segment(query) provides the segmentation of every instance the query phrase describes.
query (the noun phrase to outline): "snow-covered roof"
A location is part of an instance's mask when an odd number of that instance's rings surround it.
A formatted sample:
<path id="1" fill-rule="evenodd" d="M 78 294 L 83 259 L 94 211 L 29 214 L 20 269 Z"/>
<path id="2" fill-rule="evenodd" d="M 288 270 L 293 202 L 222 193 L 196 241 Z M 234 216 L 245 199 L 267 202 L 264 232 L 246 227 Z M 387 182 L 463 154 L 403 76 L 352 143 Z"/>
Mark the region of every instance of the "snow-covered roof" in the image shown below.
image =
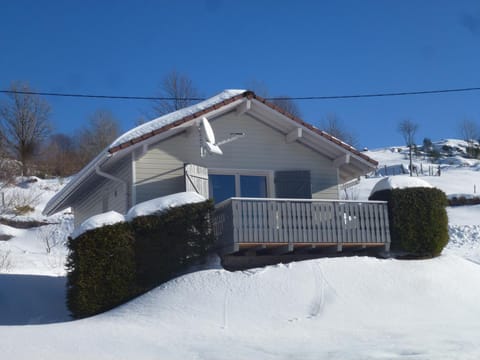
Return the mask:
<path id="1" fill-rule="evenodd" d="M 245 98 L 253 99 L 269 107 L 293 121 L 298 126 L 302 126 L 312 132 L 316 138 L 324 140 L 339 152 L 347 152 L 351 154 L 361 162 L 365 168 L 372 169 L 379 163 L 351 146 L 312 125 L 307 123 L 275 105 L 256 95 L 250 90 L 226 90 L 212 97 L 201 102 L 165 115 L 137 127 L 123 134 L 114 141 L 86 166 L 58 193 L 49 201 L 43 211 L 44 215 L 50 215 L 70 206 L 68 200 L 86 180 L 95 174 L 96 170 L 113 158 L 116 153 L 140 143 L 210 113 L 236 101 L 240 101 Z"/>
<path id="2" fill-rule="evenodd" d="M 226 90 L 208 99 L 201 102 L 165 115 L 136 127 L 120 136 L 108 146 L 95 158 L 80 171 L 67 185 L 48 202 L 42 214 L 50 215 L 67 207 L 62 205 L 67 197 L 89 176 L 94 173 L 96 168 L 102 165 L 113 153 L 154 136 L 164 129 L 174 126 L 176 122 L 191 118 L 192 119 L 210 111 L 220 104 L 242 97 L 248 90 Z"/>
<path id="3" fill-rule="evenodd" d="M 186 117 L 211 107 L 224 101 L 244 93 L 248 90 L 225 90 L 217 95 L 199 103 L 179 110 L 162 116 L 139 126 L 125 133 L 118 138 L 109 146 L 109 150 L 112 151 L 118 147 L 122 148 L 122 145 L 127 144 L 132 141 L 139 139 L 153 133 L 157 130 L 162 128 Z"/>

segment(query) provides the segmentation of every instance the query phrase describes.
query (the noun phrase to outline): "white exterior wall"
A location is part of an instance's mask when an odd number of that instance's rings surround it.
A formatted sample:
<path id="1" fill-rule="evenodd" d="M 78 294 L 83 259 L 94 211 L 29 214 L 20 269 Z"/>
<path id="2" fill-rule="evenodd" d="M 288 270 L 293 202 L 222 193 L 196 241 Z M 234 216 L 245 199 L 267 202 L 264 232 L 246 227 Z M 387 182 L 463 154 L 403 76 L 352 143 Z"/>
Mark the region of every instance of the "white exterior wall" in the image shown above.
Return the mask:
<path id="1" fill-rule="evenodd" d="M 151 145 L 146 153 L 135 159 L 135 182 L 134 187 L 136 203 L 184 190 L 184 163 L 190 163 L 206 167 L 210 169 L 238 169 L 278 171 L 283 170 L 310 170 L 311 176 L 312 198 L 338 199 L 338 176 L 337 169 L 332 166 L 332 162 L 317 152 L 297 142 L 286 143 L 285 135 L 248 115 L 244 114 L 239 116 L 233 112 L 210 121 L 215 133 L 217 142 L 229 137 L 232 132 L 244 132 L 246 136 L 230 143 L 222 145 L 223 156 L 211 155 L 201 158 L 197 131 L 189 131 L 173 137 L 160 143 Z"/>
<path id="2" fill-rule="evenodd" d="M 124 185 L 118 181 L 114 181 L 106 179 L 100 182 L 96 187 L 73 206 L 75 228 L 85 220 L 94 215 L 105 212 L 104 206 L 107 206 L 106 211 L 114 210 L 124 215 L 130 206 L 131 186 L 131 169 L 130 156 L 128 158 L 122 161 L 115 171 L 111 171 L 111 175 L 121 178 L 127 182 L 127 192 Z"/>

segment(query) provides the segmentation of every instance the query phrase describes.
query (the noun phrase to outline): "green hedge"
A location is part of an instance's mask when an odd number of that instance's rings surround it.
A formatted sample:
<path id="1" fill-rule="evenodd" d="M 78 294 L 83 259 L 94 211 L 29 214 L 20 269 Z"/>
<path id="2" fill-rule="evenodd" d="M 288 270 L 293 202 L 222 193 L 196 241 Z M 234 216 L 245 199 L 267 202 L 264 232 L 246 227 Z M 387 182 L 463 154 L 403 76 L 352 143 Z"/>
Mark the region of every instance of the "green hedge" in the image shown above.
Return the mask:
<path id="1" fill-rule="evenodd" d="M 477 196 L 468 198 L 464 196 L 460 196 L 456 197 L 453 197 L 449 199 L 448 200 L 448 205 L 451 206 L 459 206 L 472 205 L 476 205 L 480 204 L 480 197 Z"/>
<path id="2" fill-rule="evenodd" d="M 134 238 L 131 225 L 127 223 L 118 223 L 86 232 L 75 239 L 69 239 L 68 246 L 70 251 L 67 263 L 67 305 L 73 317 L 78 318 L 89 316 L 108 310 L 124 302 L 135 294 L 135 271 Z"/>
<path id="3" fill-rule="evenodd" d="M 214 207 L 211 201 L 201 203 L 191 204 L 174 208 L 160 216 L 153 215 L 138 217 L 131 222 L 134 230 L 136 239 L 136 263 L 137 283 L 142 289 L 147 290 L 171 278 L 189 266 L 205 259 L 208 249 L 213 245 L 214 239 L 210 219 Z"/>
<path id="4" fill-rule="evenodd" d="M 431 257 L 438 256 L 448 242 L 449 237 L 448 232 L 448 219 L 446 211 L 447 201 L 446 195 L 441 190 L 434 188 L 408 188 L 404 189 L 385 190 L 374 193 L 368 200 L 383 200 L 388 201 L 390 230 L 392 243 L 391 244 L 392 250 L 398 250 L 405 251 L 414 256 L 419 257 Z"/>
<path id="5" fill-rule="evenodd" d="M 210 200 L 202 203 L 184 205 L 159 214 L 135 218 L 131 223 L 121 223 L 106 226 L 89 231 L 74 239 L 69 239 L 68 246 L 70 251 L 67 263 L 67 305 L 73 317 L 80 318 L 93 315 L 110 309 L 170 279 L 186 269 L 190 265 L 204 260 L 208 251 L 214 241 L 210 218 L 214 207 Z"/>

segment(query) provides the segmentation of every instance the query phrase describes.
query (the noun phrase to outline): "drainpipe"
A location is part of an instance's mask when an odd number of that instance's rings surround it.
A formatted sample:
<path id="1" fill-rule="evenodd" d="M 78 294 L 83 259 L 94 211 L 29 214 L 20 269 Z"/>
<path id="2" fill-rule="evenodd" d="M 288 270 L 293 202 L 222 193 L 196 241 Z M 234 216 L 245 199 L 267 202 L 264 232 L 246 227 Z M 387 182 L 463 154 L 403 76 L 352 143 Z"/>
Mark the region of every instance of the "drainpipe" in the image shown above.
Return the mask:
<path id="1" fill-rule="evenodd" d="M 101 176 L 113 181 L 119 182 L 123 185 L 124 191 L 126 198 L 126 204 L 125 213 L 127 212 L 129 208 L 128 203 L 128 185 L 126 181 L 120 178 L 114 176 L 101 170 L 99 166 L 96 166 L 95 171 L 97 175 Z"/>

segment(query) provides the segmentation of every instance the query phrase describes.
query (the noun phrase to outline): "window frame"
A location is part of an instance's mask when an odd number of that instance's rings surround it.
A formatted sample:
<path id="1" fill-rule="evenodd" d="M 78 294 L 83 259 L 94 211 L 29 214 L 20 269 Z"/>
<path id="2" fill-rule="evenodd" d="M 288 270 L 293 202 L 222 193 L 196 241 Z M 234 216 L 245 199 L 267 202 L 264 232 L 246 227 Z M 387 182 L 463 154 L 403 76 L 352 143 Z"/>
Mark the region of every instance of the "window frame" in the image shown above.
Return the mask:
<path id="1" fill-rule="evenodd" d="M 267 198 L 271 198 L 274 197 L 274 170 L 243 169 L 226 169 L 208 168 L 208 175 L 226 175 L 233 175 L 235 180 L 235 197 L 241 197 L 240 176 L 262 176 L 266 178 L 266 184 Z M 211 189 L 211 184 L 209 180 L 209 193 Z M 213 197 L 213 192 L 209 195 Z"/>

